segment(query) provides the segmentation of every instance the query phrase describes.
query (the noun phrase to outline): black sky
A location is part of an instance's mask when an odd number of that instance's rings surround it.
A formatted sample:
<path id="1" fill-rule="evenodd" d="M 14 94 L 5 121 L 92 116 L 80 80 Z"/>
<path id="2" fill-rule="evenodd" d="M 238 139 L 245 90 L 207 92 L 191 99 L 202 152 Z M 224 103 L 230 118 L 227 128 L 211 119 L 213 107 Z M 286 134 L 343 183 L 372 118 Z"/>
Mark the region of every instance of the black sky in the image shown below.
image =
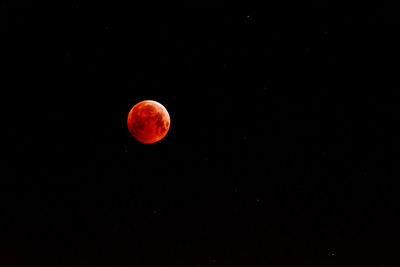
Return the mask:
<path id="1" fill-rule="evenodd" d="M 399 223 L 398 141 L 399 87 L 397 76 L 399 20 L 391 7 L 381 5 L 373 13 L 332 12 L 324 2 L 303 5 L 304 10 L 283 8 L 185 8 L 181 10 L 160 12 L 138 9 L 127 4 L 108 4 L 88 5 L 77 2 L 50 11 L 25 3 L 1 6 L 1 77 L 5 163 L 1 177 L 0 210 L 0 266 L 393 266 L 398 253 Z M 133 104 L 146 99 L 158 101 L 168 109 L 171 119 L 171 129 L 162 141 L 150 145 L 137 142 L 130 135 L 126 125 L 126 117 Z"/>

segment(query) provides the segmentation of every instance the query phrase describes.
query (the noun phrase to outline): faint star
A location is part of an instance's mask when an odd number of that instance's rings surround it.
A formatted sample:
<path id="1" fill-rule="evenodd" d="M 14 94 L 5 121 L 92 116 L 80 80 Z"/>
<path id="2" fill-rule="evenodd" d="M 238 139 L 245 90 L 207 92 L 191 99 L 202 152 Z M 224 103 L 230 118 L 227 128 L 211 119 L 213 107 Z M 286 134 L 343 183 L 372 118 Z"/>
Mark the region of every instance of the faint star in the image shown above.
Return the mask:
<path id="1" fill-rule="evenodd" d="M 328 250 L 328 255 L 331 256 L 335 256 L 336 255 L 334 251 L 331 249 Z"/>

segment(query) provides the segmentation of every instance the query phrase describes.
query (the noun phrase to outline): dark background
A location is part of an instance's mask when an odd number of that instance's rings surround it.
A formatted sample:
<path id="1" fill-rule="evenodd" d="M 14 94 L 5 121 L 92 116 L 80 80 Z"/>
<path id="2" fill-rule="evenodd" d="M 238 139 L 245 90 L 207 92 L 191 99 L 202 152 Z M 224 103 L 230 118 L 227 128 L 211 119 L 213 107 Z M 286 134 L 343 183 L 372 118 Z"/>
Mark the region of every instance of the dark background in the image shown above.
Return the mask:
<path id="1" fill-rule="evenodd" d="M 265 8 L 194 8 L 190 6 L 174 11 L 141 9 L 125 4 L 99 3 L 95 4 L 71 3 L 49 10 L 27 3 L 3 4 L 0 10 L 1 49 L 0 58 L 3 69 L 0 77 L 4 154 L 0 191 L 0 266 L 338 266 L 393 266 L 399 252 L 399 157 L 399 93 L 398 74 L 399 50 L 399 20 L 394 8 L 381 3 L 372 13 L 333 12 L 323 0 L 294 7 L 272 6 Z M 126 117 L 132 106 L 145 98 L 157 101 L 166 106 L 171 118 L 171 129 L 162 141 L 151 145 L 139 143 L 131 137 L 126 126 Z"/>

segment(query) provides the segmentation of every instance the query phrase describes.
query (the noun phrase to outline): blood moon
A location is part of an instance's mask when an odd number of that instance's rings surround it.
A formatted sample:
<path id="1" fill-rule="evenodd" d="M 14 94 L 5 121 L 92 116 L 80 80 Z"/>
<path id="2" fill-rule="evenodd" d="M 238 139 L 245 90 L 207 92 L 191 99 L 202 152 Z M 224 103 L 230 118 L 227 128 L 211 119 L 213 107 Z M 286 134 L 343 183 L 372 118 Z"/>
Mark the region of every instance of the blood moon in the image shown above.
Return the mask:
<path id="1" fill-rule="evenodd" d="M 143 143 L 154 143 L 159 141 L 164 138 L 169 130 L 170 126 L 170 117 L 168 112 L 164 106 L 157 102 L 152 100 L 145 100 L 140 102 L 133 106 L 128 115 L 127 120 L 127 125 L 130 132 L 133 137 L 137 140 Z"/>

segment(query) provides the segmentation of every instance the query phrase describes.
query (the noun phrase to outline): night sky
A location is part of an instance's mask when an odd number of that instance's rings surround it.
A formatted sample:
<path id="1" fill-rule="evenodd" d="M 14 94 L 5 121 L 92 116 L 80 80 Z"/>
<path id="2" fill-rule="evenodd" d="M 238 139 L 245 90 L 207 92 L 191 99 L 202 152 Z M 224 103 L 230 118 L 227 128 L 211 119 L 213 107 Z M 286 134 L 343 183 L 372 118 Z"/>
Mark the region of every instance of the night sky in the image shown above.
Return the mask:
<path id="1" fill-rule="evenodd" d="M 140 9 L 132 4 L 107 2 L 86 4 L 76 1 L 50 10 L 22 1 L 0 6 L 0 62 L 2 69 L 0 79 L 3 135 L 2 152 L 7 156 L 2 161 L 0 180 L 0 267 L 173 266 L 393 266 L 400 253 L 399 139 L 400 89 L 398 76 L 400 20 L 394 8 L 383 4 L 370 13 L 332 12 L 325 1 L 316 1 L 290 8 L 284 6 L 223 8 L 199 8 L 187 5 L 175 10 Z M 156 100 L 166 107 L 171 117 L 171 127 L 165 138 L 155 144 L 143 144 L 133 139 L 127 128 L 126 119 L 130 109 L 139 101 Z"/>

